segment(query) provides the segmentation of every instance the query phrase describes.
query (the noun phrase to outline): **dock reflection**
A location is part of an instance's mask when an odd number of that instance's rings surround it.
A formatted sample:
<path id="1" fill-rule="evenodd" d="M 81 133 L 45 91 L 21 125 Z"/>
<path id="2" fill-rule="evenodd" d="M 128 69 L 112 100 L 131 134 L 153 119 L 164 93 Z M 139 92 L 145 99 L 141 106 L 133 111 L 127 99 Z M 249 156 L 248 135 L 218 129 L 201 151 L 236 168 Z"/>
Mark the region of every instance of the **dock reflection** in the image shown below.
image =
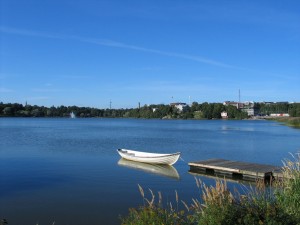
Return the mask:
<path id="1" fill-rule="evenodd" d="M 118 162 L 118 165 L 138 170 L 144 171 L 144 172 L 153 174 L 170 178 L 179 180 L 181 178 L 180 177 L 177 171 L 174 167 L 169 165 L 151 164 L 144 163 L 132 161 L 121 158 Z"/>

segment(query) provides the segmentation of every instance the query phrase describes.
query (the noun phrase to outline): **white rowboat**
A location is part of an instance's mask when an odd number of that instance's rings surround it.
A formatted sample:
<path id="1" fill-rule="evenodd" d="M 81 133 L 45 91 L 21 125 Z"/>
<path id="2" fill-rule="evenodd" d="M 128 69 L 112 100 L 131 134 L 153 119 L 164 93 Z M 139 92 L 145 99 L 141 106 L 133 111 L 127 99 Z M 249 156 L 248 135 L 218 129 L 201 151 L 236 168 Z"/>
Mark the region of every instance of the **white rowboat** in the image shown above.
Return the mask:
<path id="1" fill-rule="evenodd" d="M 155 164 L 163 164 L 172 165 L 176 163 L 180 156 L 180 152 L 168 154 L 151 153 L 147 152 L 143 152 L 125 149 L 119 149 L 117 150 L 121 157 L 126 159 L 129 160 L 146 163 Z"/>

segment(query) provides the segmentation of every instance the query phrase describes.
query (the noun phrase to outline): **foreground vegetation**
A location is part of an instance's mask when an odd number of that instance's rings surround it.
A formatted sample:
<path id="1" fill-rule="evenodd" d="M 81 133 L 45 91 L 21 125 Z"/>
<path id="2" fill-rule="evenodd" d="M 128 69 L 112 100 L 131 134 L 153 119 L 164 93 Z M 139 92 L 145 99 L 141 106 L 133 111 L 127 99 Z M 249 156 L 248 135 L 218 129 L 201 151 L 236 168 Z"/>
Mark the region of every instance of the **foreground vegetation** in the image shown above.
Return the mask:
<path id="1" fill-rule="evenodd" d="M 288 225 L 300 225 L 300 153 L 291 160 L 286 160 L 283 167 L 283 179 L 274 183 L 272 189 L 265 186 L 264 182 L 260 182 L 246 194 L 234 193 L 228 190 L 226 183 L 217 179 L 215 186 L 208 187 L 199 180 L 196 180 L 197 185 L 201 192 L 200 200 L 192 198 L 192 202 L 189 206 L 185 201 L 179 201 L 177 192 L 175 192 L 176 203 L 168 203 L 166 207 L 163 207 L 161 193 L 158 193 L 158 201 L 151 190 L 149 190 L 151 198 L 146 198 L 143 188 L 139 186 L 140 191 L 144 201 L 144 205 L 136 209 L 130 209 L 128 217 L 122 218 L 122 225 L 163 225 L 205 225 L 242 224 L 247 225 L 251 224 Z M 179 210 L 178 204 L 184 205 L 183 210 Z"/>

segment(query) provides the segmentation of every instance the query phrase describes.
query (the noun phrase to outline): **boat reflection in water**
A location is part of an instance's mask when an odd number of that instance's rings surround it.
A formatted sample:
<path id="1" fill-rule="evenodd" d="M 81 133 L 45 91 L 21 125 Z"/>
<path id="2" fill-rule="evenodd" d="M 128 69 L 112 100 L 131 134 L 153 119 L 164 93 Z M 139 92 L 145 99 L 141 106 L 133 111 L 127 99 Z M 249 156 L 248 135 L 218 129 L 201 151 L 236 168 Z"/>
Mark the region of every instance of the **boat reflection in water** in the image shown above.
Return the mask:
<path id="1" fill-rule="evenodd" d="M 152 164 L 144 163 L 133 161 L 127 160 L 122 158 L 118 161 L 118 165 L 122 166 L 139 170 L 149 173 L 155 174 L 156 175 L 163 176 L 179 180 L 181 178 L 180 177 L 177 171 L 173 166 L 161 164 Z"/>

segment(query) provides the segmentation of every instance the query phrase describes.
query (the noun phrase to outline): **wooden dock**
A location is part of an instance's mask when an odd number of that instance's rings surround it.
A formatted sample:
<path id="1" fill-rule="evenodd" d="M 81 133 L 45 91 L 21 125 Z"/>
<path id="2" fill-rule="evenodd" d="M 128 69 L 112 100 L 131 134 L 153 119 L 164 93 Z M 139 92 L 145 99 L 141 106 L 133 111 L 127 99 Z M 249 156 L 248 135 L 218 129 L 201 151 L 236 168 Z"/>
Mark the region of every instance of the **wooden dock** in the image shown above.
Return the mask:
<path id="1" fill-rule="evenodd" d="M 208 174 L 236 179 L 248 180 L 249 181 L 254 181 L 258 179 L 270 180 L 270 179 L 282 177 L 281 172 L 281 168 L 277 166 L 260 164 L 244 162 L 236 161 L 221 159 L 210 159 L 202 161 L 194 162 L 187 163 L 190 167 L 190 172 L 204 174 Z"/>

